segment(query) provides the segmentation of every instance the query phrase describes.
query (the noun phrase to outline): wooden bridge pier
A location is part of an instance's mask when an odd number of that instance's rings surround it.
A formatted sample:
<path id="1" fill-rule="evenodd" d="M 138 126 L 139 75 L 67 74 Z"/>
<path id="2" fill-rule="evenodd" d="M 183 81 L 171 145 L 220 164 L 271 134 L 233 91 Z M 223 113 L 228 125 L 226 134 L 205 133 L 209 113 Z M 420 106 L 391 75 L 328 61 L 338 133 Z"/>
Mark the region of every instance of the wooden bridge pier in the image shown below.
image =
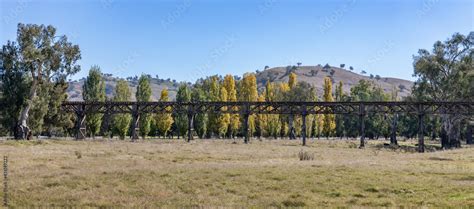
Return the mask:
<path id="1" fill-rule="evenodd" d="M 423 153 L 425 151 L 424 138 L 424 114 L 420 112 L 418 115 L 418 124 L 419 122 L 418 133 L 419 137 L 418 142 L 418 152 Z"/>
<path id="2" fill-rule="evenodd" d="M 139 121 L 140 119 L 139 106 L 140 105 L 136 104 L 134 105 L 133 106 L 132 114 L 131 129 L 131 137 L 132 141 L 139 139 L 139 125 L 140 127 Z"/>
<path id="3" fill-rule="evenodd" d="M 188 137 L 187 138 L 187 142 L 191 142 L 189 141 L 193 140 L 193 130 L 194 132 L 193 123 L 194 115 L 192 113 L 188 113 L 187 118 L 188 116 L 188 129 L 187 133 Z"/>
<path id="4" fill-rule="evenodd" d="M 306 106 L 303 106 L 302 109 L 302 115 L 301 113 L 302 117 L 302 146 L 306 146 L 306 121 L 307 111 Z"/>
<path id="5" fill-rule="evenodd" d="M 244 121 L 243 127 L 244 129 L 244 142 L 246 145 L 249 141 L 250 137 L 249 122 L 250 112 L 250 108 L 249 104 L 248 104 L 244 105 L 243 113 Z"/>
<path id="6" fill-rule="evenodd" d="M 359 107 L 359 113 L 360 131 L 360 144 L 359 148 L 364 148 L 365 146 L 365 108 L 364 104 L 361 104 Z"/>
<path id="7" fill-rule="evenodd" d="M 77 120 L 76 121 L 76 140 L 81 140 L 86 138 L 86 118 L 85 105 L 80 105 L 77 110 L 76 113 Z"/>

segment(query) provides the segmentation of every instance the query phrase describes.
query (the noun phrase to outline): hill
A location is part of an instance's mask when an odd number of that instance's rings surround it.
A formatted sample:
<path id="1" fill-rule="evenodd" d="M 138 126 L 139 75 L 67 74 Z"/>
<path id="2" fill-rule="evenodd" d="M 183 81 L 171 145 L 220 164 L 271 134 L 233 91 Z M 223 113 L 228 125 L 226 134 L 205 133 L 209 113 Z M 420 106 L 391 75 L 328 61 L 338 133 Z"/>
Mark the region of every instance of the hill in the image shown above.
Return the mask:
<path id="1" fill-rule="evenodd" d="M 323 66 L 319 65 L 317 66 L 302 66 L 298 67 L 294 66 L 280 67 L 269 68 L 261 72 L 257 72 L 257 80 L 259 88 L 263 88 L 267 81 L 276 82 L 288 82 L 290 72 L 293 72 L 297 75 L 298 81 L 303 81 L 308 83 L 317 88 L 318 95 L 322 95 L 323 89 L 324 78 L 328 76 L 332 79 L 333 83 L 343 82 L 343 90 L 345 93 L 349 93 L 352 86 L 356 85 L 361 80 L 367 80 L 372 81 L 383 89 L 386 93 L 390 93 L 395 87 L 398 91 L 398 95 L 401 97 L 405 97 L 411 94 L 411 89 L 413 85 L 413 82 L 406 80 L 396 78 L 373 76 L 374 77 L 361 75 L 345 69 L 331 66 Z"/>
<path id="2" fill-rule="evenodd" d="M 303 81 L 315 86 L 318 92 L 318 95 L 322 95 L 322 88 L 324 79 L 327 75 L 332 79 L 333 83 L 338 83 L 339 81 L 343 81 L 343 91 L 349 93 L 351 87 L 357 84 L 361 79 L 372 81 L 383 89 L 386 93 L 390 93 L 394 87 L 396 88 L 400 97 L 405 97 L 409 95 L 414 82 L 396 78 L 373 76 L 373 77 L 361 75 L 345 69 L 336 67 L 319 65 L 317 66 L 293 66 L 268 68 L 261 72 L 257 71 L 256 75 L 259 89 L 262 89 L 265 85 L 267 81 L 276 82 L 288 82 L 289 73 L 294 72 L 298 77 L 298 81 Z M 166 87 L 169 91 L 170 98 L 174 100 L 180 83 L 170 79 L 166 79 L 151 78 L 152 96 L 152 101 L 157 101 L 160 96 L 160 92 Z M 71 81 L 68 90 L 69 100 L 74 101 L 82 101 L 82 87 L 84 79 L 77 81 Z M 113 97 L 113 94 L 117 80 L 120 79 L 108 74 L 104 74 L 106 85 L 106 93 L 109 98 Z M 135 100 L 135 93 L 138 82 L 138 76 L 126 78 L 132 91 L 132 100 Z"/>
<path id="3" fill-rule="evenodd" d="M 152 101 L 158 101 L 161 92 L 165 87 L 168 88 L 170 98 L 173 99 L 176 97 L 177 90 L 179 86 L 178 82 L 168 79 L 167 80 L 155 78 L 150 78 L 150 80 L 152 91 Z M 77 81 L 69 81 L 69 87 L 67 91 L 70 101 L 83 101 L 82 94 L 82 87 L 85 79 L 84 78 Z M 112 98 L 114 93 L 116 84 L 119 78 L 114 77 L 107 75 L 109 74 L 104 74 L 104 77 L 106 85 L 106 94 L 108 98 Z M 135 101 L 135 96 L 136 88 L 138 84 L 138 77 L 134 77 L 132 78 L 127 78 L 132 95 L 132 101 Z"/>

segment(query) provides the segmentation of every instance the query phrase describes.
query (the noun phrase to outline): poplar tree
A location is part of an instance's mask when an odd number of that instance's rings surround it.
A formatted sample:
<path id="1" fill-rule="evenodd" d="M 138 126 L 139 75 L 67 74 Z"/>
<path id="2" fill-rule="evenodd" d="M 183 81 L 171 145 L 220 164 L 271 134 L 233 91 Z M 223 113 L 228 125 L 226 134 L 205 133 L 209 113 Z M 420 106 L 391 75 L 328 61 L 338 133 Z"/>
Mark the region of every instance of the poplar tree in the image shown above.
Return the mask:
<path id="1" fill-rule="evenodd" d="M 244 74 L 244 75 L 240 85 L 239 96 L 239 100 L 241 101 L 252 102 L 257 101 L 258 97 L 257 85 L 256 78 L 255 74 L 252 73 Z M 255 131 L 256 127 L 255 126 L 255 115 L 250 115 L 249 120 L 249 135 L 252 136 Z"/>
<path id="2" fill-rule="evenodd" d="M 174 118 L 175 118 L 175 121 L 177 129 L 178 134 L 178 138 L 181 136 L 185 136 L 188 130 L 188 118 L 186 114 L 176 114 Z M 179 87 L 176 98 L 176 102 L 182 103 L 186 103 L 191 101 L 191 92 L 189 88 L 186 84 L 183 84 Z"/>
<path id="3" fill-rule="evenodd" d="M 288 84 L 290 88 L 290 89 L 295 87 L 297 84 L 297 75 L 295 73 L 291 72 L 289 75 L 289 79 Z"/>
<path id="4" fill-rule="evenodd" d="M 276 95 L 278 101 L 287 101 L 287 95 L 290 90 L 288 83 L 280 83 L 278 87 L 278 92 Z M 285 115 L 281 115 L 280 118 L 280 124 L 281 129 L 280 132 L 280 136 L 283 137 L 288 136 L 289 127 L 288 126 L 289 117 Z"/>
<path id="5" fill-rule="evenodd" d="M 170 129 L 174 121 L 172 117 L 171 113 L 158 113 L 155 118 L 156 123 L 158 131 L 165 137 L 167 136 Z M 159 101 L 161 102 L 165 102 L 169 101 L 169 97 L 167 88 L 164 88 L 161 92 L 160 98 Z"/>
<path id="6" fill-rule="evenodd" d="M 208 97 L 209 101 L 216 102 L 217 102 L 221 100 L 220 89 L 219 80 L 218 76 L 211 76 L 211 77 L 207 79 L 204 86 L 208 93 Z M 219 136 L 219 118 L 220 114 L 218 113 L 210 112 L 212 113 L 208 113 L 208 133 L 207 138 L 211 138 L 215 136 Z"/>
<path id="7" fill-rule="evenodd" d="M 207 130 L 208 118 L 206 113 L 198 113 L 195 115 L 194 124 L 194 128 L 199 138 L 203 138 L 207 135 Z M 201 84 L 197 83 L 196 83 L 192 91 L 192 92 L 191 96 L 192 102 L 197 102 L 206 101 L 206 96 Z"/>
<path id="8" fill-rule="evenodd" d="M 256 117 L 256 130 L 258 134 L 258 137 L 268 137 L 268 131 L 267 133 L 268 127 L 268 119 L 267 121 L 268 114 L 257 114 Z M 260 94 L 258 98 L 258 102 L 265 102 L 265 94 L 263 93 L 261 94 Z"/>
<path id="9" fill-rule="evenodd" d="M 150 80 L 148 76 L 146 75 L 141 75 L 138 81 L 137 89 L 136 94 L 136 98 L 137 102 L 147 102 L 151 101 L 152 90 L 151 89 Z M 143 113 L 140 115 L 139 122 L 139 132 L 143 139 L 145 139 L 151 129 L 151 122 L 152 116 L 148 113 Z"/>
<path id="10" fill-rule="evenodd" d="M 268 115 L 267 116 L 267 120 L 266 131 L 268 135 L 273 137 L 276 139 L 280 134 L 281 129 L 280 116 L 276 114 L 270 114 Z M 276 97 L 276 92 L 275 85 L 272 83 L 268 81 L 266 85 L 264 93 L 265 101 L 270 102 L 271 102 L 275 101 Z"/>
<path id="11" fill-rule="evenodd" d="M 338 114 L 335 116 L 336 124 L 336 136 L 343 137 L 345 128 L 344 127 L 344 115 Z M 336 84 L 336 92 L 335 90 L 336 101 L 339 102 L 343 101 L 344 94 L 343 91 L 343 83 L 341 80 L 337 86 Z"/>
<path id="12" fill-rule="evenodd" d="M 220 137 L 225 138 L 227 132 L 229 127 L 230 121 L 230 114 L 228 113 L 223 113 L 219 115 L 218 126 L 218 132 Z M 221 87 L 220 94 L 220 101 L 225 102 L 229 101 L 228 100 L 228 95 L 227 91 L 225 87 Z M 223 109 L 225 111 L 227 110 L 225 106 Z"/>
<path id="13" fill-rule="evenodd" d="M 228 95 L 227 99 L 229 102 L 233 102 L 237 101 L 237 97 L 236 84 L 233 76 L 231 75 L 226 75 L 223 82 L 223 86 L 226 90 Z M 228 131 L 228 135 L 232 138 L 236 135 L 240 127 L 240 119 L 239 114 L 230 114 L 230 119 Z M 239 109 L 235 109 L 233 110 L 237 110 Z"/>
<path id="14" fill-rule="evenodd" d="M 329 138 L 329 137 L 333 135 L 335 130 L 335 116 L 332 114 L 324 114 L 324 119 L 323 132 L 325 136 Z M 325 76 L 323 90 L 324 88 L 324 93 L 323 97 L 325 102 L 333 102 L 334 100 L 332 94 L 332 82 L 330 78 Z"/>
<path id="15" fill-rule="evenodd" d="M 89 69 L 89 74 L 86 78 L 84 82 L 83 89 L 83 100 L 87 102 L 104 102 L 106 99 L 105 86 L 105 82 L 103 78 L 102 73 L 99 66 L 92 66 L 90 70 Z M 93 138 L 99 133 L 102 121 L 103 114 L 95 113 L 88 113 L 86 117 L 86 124 L 87 132 L 90 133 Z"/>
<path id="16" fill-rule="evenodd" d="M 121 113 L 114 115 L 113 122 L 114 128 L 114 132 L 123 140 L 127 134 L 129 130 L 131 119 L 131 115 L 129 114 L 124 113 Z M 120 79 L 117 83 L 115 88 L 115 92 L 114 96 L 113 101 L 117 102 L 126 101 L 130 101 L 131 93 L 128 84 L 128 82 L 122 79 Z"/>

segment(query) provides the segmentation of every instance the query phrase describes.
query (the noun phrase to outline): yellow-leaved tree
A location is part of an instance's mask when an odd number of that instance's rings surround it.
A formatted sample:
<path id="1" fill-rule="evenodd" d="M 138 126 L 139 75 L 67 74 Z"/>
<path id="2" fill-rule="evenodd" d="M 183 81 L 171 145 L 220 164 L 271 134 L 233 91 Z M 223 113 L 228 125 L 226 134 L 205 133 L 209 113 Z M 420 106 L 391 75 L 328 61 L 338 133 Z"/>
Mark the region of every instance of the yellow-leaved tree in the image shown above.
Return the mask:
<path id="1" fill-rule="evenodd" d="M 218 132 L 220 137 L 225 138 L 229 126 L 230 120 L 230 114 L 228 113 L 224 113 L 219 115 L 218 124 Z M 228 95 L 227 91 L 225 87 L 221 87 L 220 92 L 220 101 L 225 102 L 229 101 L 228 100 Z M 223 110 L 225 111 L 227 110 L 226 108 L 228 107 L 224 107 Z"/>
<path id="2" fill-rule="evenodd" d="M 258 97 L 257 85 L 256 78 L 255 74 L 251 73 L 244 74 L 244 75 L 240 85 L 239 98 L 240 101 L 245 101 L 252 102 L 257 101 Z M 250 115 L 249 120 L 249 136 L 253 136 L 253 134 L 255 131 L 255 115 Z"/>
<path id="3" fill-rule="evenodd" d="M 158 113 L 155 118 L 157 129 L 162 136 L 166 137 L 174 121 L 172 117 L 171 113 Z M 165 102 L 169 101 L 169 97 L 167 88 L 165 88 L 161 91 L 161 95 L 159 101 L 161 102 Z"/>
<path id="4" fill-rule="evenodd" d="M 276 139 L 280 134 L 281 129 L 280 116 L 276 114 L 268 114 L 267 117 L 266 132 L 269 136 L 273 137 Z M 265 88 L 265 101 L 270 102 L 272 102 L 276 100 L 276 92 L 275 85 L 272 83 L 268 81 Z"/>
<path id="5" fill-rule="evenodd" d="M 231 75 L 226 75 L 223 82 L 223 86 L 226 90 L 227 94 L 227 101 L 232 102 L 233 102 L 237 101 L 237 94 L 235 81 L 233 76 Z M 228 134 L 233 139 L 238 132 L 240 127 L 240 119 L 239 114 L 231 114 L 229 123 Z M 237 110 L 239 109 L 234 109 Z"/>
<path id="6" fill-rule="evenodd" d="M 267 119 L 268 115 L 266 114 L 257 114 L 256 119 L 256 129 L 259 137 L 268 137 L 267 126 L 268 126 Z M 258 102 L 265 102 L 265 94 L 263 93 L 261 94 L 260 94 L 258 98 Z"/>
<path id="7" fill-rule="evenodd" d="M 288 136 L 288 130 L 289 132 L 288 123 L 288 116 L 284 115 L 281 115 L 280 118 L 280 135 L 283 136 Z M 290 90 L 288 83 L 280 83 L 280 85 L 278 87 L 278 94 L 280 98 L 277 99 L 280 101 L 285 101 L 285 96 Z"/>
<path id="8" fill-rule="evenodd" d="M 288 84 L 290 89 L 294 88 L 295 86 L 296 88 L 297 82 L 297 75 L 295 73 L 291 72 L 289 75 L 289 79 Z"/>
<path id="9" fill-rule="evenodd" d="M 333 136 L 335 132 L 335 126 L 336 126 L 335 122 L 335 118 L 334 114 L 325 114 L 324 117 L 323 134 L 327 137 Z M 332 94 L 332 81 L 329 77 L 325 77 L 324 82 L 324 87 L 323 85 L 324 93 L 323 98 L 325 102 L 333 102 L 334 100 Z"/>

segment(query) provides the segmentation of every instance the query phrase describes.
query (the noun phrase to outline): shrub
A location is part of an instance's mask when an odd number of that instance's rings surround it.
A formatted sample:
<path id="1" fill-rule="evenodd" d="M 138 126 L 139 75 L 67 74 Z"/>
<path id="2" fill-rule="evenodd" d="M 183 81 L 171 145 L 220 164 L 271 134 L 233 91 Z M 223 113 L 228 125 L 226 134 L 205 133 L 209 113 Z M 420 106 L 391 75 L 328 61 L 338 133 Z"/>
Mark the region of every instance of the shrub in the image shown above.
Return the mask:
<path id="1" fill-rule="evenodd" d="M 314 160 L 314 154 L 310 153 L 306 151 L 301 150 L 298 154 L 298 156 L 300 160 L 301 161 L 310 160 Z"/>

